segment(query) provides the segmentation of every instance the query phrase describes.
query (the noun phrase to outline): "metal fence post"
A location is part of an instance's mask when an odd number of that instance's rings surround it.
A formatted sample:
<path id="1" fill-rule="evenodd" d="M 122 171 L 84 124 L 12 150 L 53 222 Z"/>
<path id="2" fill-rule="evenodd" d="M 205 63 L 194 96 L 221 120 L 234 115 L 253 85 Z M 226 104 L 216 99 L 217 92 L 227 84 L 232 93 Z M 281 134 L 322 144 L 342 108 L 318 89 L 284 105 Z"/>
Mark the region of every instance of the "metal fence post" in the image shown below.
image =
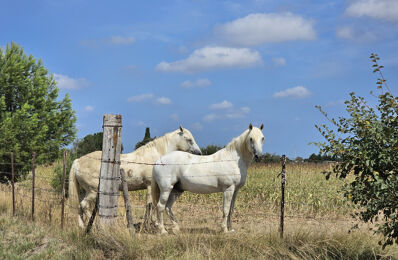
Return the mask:
<path id="1" fill-rule="evenodd" d="M 66 168 L 66 163 L 67 153 L 65 149 L 63 156 L 63 168 L 62 185 L 62 196 L 61 213 L 61 229 L 65 228 L 64 227 L 64 216 L 65 198 L 65 186 Z"/>
<path id="2" fill-rule="evenodd" d="M 12 178 L 11 182 L 12 186 L 12 204 L 13 208 L 12 213 L 14 217 L 15 215 L 15 185 L 14 187 L 15 181 L 14 164 L 14 154 L 15 153 L 11 152 L 11 168 Z"/>
<path id="3" fill-rule="evenodd" d="M 285 185 L 286 181 L 285 172 L 286 156 L 284 155 L 282 155 L 282 162 L 281 181 L 281 206 L 280 225 L 280 237 L 283 238 L 284 228 L 284 213 L 285 195 Z"/>
<path id="4" fill-rule="evenodd" d="M 36 154 L 37 153 L 33 152 L 32 157 L 32 200 L 31 213 L 31 217 L 34 222 L 34 210 L 35 190 L 35 166 Z"/>

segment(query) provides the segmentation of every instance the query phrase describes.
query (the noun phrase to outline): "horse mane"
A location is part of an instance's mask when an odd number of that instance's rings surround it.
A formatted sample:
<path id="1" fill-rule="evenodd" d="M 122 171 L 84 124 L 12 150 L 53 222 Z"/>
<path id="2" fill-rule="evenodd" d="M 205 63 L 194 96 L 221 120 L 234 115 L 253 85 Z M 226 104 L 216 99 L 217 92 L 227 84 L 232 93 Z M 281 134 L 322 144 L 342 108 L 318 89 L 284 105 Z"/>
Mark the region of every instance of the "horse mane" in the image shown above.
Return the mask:
<path id="1" fill-rule="evenodd" d="M 136 150 L 133 153 L 137 156 L 139 156 L 146 153 L 149 150 L 154 148 L 163 152 L 165 152 L 166 147 L 167 147 L 169 137 L 173 132 L 169 132 L 171 133 L 166 133 L 166 134 L 160 137 L 156 138 L 155 139 L 140 147 Z"/>
<path id="2" fill-rule="evenodd" d="M 233 138 L 231 142 L 226 145 L 225 148 L 228 151 L 237 151 L 240 153 L 244 152 L 242 150 L 243 148 L 244 150 L 246 146 L 242 146 L 249 131 L 248 129 L 244 131 L 240 136 Z"/>

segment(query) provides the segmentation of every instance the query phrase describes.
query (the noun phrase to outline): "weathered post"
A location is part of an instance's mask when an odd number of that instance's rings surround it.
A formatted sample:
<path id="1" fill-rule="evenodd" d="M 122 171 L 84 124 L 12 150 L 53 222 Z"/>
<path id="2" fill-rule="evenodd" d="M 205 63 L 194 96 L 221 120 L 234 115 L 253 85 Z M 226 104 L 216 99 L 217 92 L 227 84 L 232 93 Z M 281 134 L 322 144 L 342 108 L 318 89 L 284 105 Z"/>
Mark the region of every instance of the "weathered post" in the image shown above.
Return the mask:
<path id="1" fill-rule="evenodd" d="M 61 229 L 63 229 L 64 225 L 64 216 L 65 198 L 65 186 L 66 168 L 66 163 L 67 153 L 68 152 L 64 151 L 63 160 L 63 168 L 62 185 L 62 193 L 61 210 Z"/>
<path id="2" fill-rule="evenodd" d="M 285 182 L 286 184 L 285 170 L 286 156 L 284 155 L 282 155 L 282 162 L 281 181 L 281 206 L 280 225 L 280 237 L 283 238 L 284 228 L 284 213 L 285 195 Z"/>
<path id="3" fill-rule="evenodd" d="M 127 226 L 131 235 L 135 233 L 135 229 L 134 229 L 132 213 L 130 201 L 129 197 L 128 188 L 126 180 L 125 173 L 124 169 L 120 169 L 120 175 L 122 184 L 124 201 L 126 212 Z"/>
<path id="4" fill-rule="evenodd" d="M 117 213 L 119 189 L 120 160 L 121 144 L 121 135 L 122 119 L 121 115 L 105 114 L 103 120 L 103 139 L 102 148 L 101 167 L 99 180 L 98 201 L 98 214 L 100 219 L 100 223 L 105 226 L 113 223 L 117 217 Z"/>
<path id="5" fill-rule="evenodd" d="M 33 152 L 32 159 L 32 198 L 31 215 L 32 221 L 34 221 L 34 212 L 35 190 L 35 166 L 36 154 L 37 153 Z"/>
<path id="6" fill-rule="evenodd" d="M 11 152 L 11 170 L 12 178 L 11 182 L 12 186 L 12 198 L 13 212 L 13 216 L 15 216 L 15 185 L 14 187 L 15 181 L 14 164 L 14 154 L 15 153 Z"/>

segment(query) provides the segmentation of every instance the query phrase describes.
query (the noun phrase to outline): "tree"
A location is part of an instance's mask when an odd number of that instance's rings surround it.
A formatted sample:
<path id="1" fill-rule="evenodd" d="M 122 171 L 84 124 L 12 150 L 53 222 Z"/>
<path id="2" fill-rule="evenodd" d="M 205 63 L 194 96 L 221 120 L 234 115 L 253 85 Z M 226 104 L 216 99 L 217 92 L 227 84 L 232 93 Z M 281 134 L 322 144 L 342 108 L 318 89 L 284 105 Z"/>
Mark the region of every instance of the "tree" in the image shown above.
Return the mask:
<path id="1" fill-rule="evenodd" d="M 350 94 L 351 99 L 345 102 L 349 117 L 341 117 L 337 120 L 330 118 L 319 106 L 318 108 L 331 123 L 331 127 L 324 124 L 316 127 L 326 140 L 326 142 L 317 143 L 322 152 L 339 158 L 340 162 L 334 166 L 333 171 L 338 178 L 345 178 L 350 175 L 354 175 L 354 180 L 347 185 L 344 196 L 358 206 L 358 210 L 355 214 L 360 219 L 366 222 L 380 221 L 377 226 L 377 232 L 384 235 L 383 247 L 398 242 L 398 98 L 393 96 L 387 84 L 381 71 L 383 67 L 378 64 L 379 57 L 373 53 L 370 57 L 374 64 L 374 72 L 378 72 L 380 76 L 377 82 L 378 88 L 384 92 L 377 96 L 378 104 L 373 107 L 368 104 L 363 97 L 358 97 L 354 92 Z M 333 172 L 327 172 L 327 179 Z"/>
<path id="2" fill-rule="evenodd" d="M 98 132 L 96 133 L 87 135 L 81 140 L 76 144 L 76 156 L 79 157 L 94 151 L 102 151 L 103 134 L 102 132 Z"/>
<path id="3" fill-rule="evenodd" d="M 213 154 L 219 150 L 223 148 L 217 145 L 208 145 L 207 147 L 201 148 L 202 154 L 205 155 L 209 155 Z"/>
<path id="4" fill-rule="evenodd" d="M 9 162 L 9 152 L 13 151 L 17 162 L 25 164 L 25 167 L 18 167 L 17 170 L 26 173 L 29 168 L 29 162 L 34 151 L 37 155 L 37 163 L 44 163 L 54 161 L 59 155 L 61 148 L 65 147 L 72 142 L 76 135 L 75 123 L 76 119 L 75 114 L 71 107 L 71 100 L 67 94 L 63 99 L 58 99 L 58 89 L 52 75 L 48 73 L 41 60 L 37 60 L 31 55 L 26 55 L 22 47 L 14 43 L 6 45 L 6 50 L 0 49 L 0 148 L 1 160 Z M 4 167 L 0 171 L 9 171 L 9 169 Z"/>
<path id="5" fill-rule="evenodd" d="M 147 126 L 143 140 L 137 143 L 135 147 L 135 150 L 151 141 L 155 139 L 157 137 L 151 138 L 150 133 L 150 128 L 148 127 Z"/>

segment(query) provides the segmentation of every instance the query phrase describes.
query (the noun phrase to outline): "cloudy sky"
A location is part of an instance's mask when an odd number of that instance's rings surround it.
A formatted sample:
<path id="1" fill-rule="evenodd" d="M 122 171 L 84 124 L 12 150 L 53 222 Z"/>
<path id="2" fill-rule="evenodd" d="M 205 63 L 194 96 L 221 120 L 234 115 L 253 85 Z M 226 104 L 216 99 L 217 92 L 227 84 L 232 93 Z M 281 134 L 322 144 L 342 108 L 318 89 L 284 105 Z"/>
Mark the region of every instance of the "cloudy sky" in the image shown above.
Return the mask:
<path id="1" fill-rule="evenodd" d="M 13 41 L 23 46 L 26 52 L 42 60 L 57 81 L 61 96 L 69 93 L 77 116 L 78 138 L 102 130 L 102 116 L 106 113 L 123 114 L 122 139 L 126 152 L 132 151 L 135 143 L 142 139 L 146 126 L 150 127 L 152 135 L 158 136 L 182 126 L 191 130 L 200 147 L 210 144 L 224 145 L 247 128 L 250 122 L 257 126 L 264 122 L 266 141 L 263 152 L 305 157 L 319 150 L 308 142 L 323 140 L 313 125 L 326 122 L 324 118 L 313 106 L 320 105 L 332 116 L 344 115 L 344 101 L 352 91 L 367 98 L 371 103 L 377 101 L 368 93 L 376 87 L 377 76 L 371 72 L 370 53 L 378 53 L 385 68 L 384 72 L 393 92 L 398 93 L 398 0 L 351 0 L 327 1 L 311 0 L 183 1 L 117 1 L 1 0 L 0 47 Z"/>

